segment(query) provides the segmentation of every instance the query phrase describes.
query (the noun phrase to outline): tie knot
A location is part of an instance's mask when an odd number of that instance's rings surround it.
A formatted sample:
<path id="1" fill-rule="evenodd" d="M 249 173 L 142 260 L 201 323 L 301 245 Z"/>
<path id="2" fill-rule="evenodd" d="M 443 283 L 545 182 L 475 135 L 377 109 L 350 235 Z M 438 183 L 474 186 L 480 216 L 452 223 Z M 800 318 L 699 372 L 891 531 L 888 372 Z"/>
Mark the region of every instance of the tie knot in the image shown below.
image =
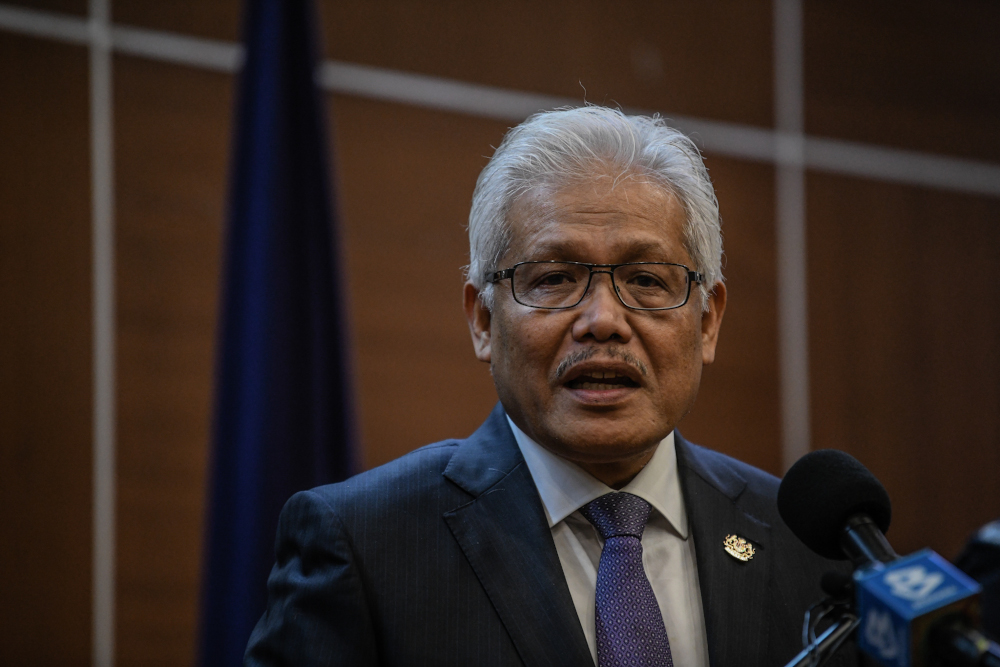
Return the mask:
<path id="1" fill-rule="evenodd" d="M 632 536 L 641 539 L 651 508 L 650 504 L 641 498 L 632 494 L 624 492 L 607 493 L 582 507 L 580 511 L 587 520 L 592 523 L 605 541 L 612 537 L 625 536 Z"/>

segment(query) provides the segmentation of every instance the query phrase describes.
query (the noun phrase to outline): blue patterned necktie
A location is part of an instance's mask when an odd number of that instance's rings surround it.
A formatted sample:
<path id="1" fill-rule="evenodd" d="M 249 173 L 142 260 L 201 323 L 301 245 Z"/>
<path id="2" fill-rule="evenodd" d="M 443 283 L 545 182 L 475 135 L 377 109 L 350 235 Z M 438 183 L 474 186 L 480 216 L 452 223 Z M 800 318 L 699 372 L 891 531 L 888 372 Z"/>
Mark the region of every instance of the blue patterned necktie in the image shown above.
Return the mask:
<path id="1" fill-rule="evenodd" d="M 605 541 L 599 564 L 596 591 L 596 630 L 598 667 L 673 667 L 672 659 L 665 625 L 657 602 L 643 566 L 641 539 L 651 507 L 645 500 L 625 492 L 607 494 L 583 506 L 580 511 L 597 530 Z"/>

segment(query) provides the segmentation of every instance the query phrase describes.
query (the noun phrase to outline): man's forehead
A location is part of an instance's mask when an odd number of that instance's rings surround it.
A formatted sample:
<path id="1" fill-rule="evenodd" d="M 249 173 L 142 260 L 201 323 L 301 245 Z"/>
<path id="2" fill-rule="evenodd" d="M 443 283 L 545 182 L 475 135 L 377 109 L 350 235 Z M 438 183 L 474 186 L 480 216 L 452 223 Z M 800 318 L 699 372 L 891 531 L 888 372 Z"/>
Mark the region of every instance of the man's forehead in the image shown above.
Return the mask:
<path id="1" fill-rule="evenodd" d="M 680 205 L 670 189 L 646 177 L 595 175 L 587 178 L 577 178 L 565 183 L 555 183 L 543 182 L 522 193 L 512 204 L 511 213 L 529 214 L 533 217 L 553 216 L 573 212 L 599 214 L 619 212 L 641 215 L 650 211 Z"/>
<path id="2" fill-rule="evenodd" d="M 603 181 L 577 183 L 559 188 L 547 186 L 528 192 L 516 201 L 509 214 L 511 226 L 511 248 L 519 255 L 567 257 L 590 243 L 600 243 L 609 251 L 634 255 L 668 252 L 682 244 L 684 213 L 678 201 L 670 192 L 655 184 L 643 182 L 610 183 Z"/>

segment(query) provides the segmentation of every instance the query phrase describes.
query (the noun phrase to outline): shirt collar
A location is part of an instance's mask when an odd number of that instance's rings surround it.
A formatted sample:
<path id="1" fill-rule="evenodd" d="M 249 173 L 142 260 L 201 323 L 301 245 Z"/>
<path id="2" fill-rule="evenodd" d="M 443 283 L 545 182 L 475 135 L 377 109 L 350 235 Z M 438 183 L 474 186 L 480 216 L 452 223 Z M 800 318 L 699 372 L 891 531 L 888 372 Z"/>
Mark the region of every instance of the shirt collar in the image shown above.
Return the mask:
<path id="1" fill-rule="evenodd" d="M 549 451 L 531 439 L 507 416 L 508 421 L 540 495 L 550 529 L 586 504 L 614 490 L 598 480 L 575 464 Z M 688 523 L 679 481 L 673 430 L 659 444 L 651 460 L 621 491 L 626 491 L 644 499 L 669 522 L 682 539 L 688 538 Z"/>

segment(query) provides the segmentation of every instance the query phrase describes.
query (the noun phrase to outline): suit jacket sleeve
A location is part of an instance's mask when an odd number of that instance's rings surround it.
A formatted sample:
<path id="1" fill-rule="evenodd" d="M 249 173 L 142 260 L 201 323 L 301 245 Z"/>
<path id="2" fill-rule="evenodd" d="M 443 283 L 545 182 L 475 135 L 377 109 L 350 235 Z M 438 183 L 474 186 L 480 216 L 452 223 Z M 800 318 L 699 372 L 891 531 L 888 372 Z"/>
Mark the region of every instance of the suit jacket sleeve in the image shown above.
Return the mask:
<path id="1" fill-rule="evenodd" d="M 287 502 L 280 516 L 276 544 L 276 562 L 268 581 L 268 608 L 251 635 L 244 660 L 247 667 L 311 667 L 339 665 L 374 665 L 378 662 L 374 629 L 349 538 L 334 510 L 316 493 L 308 491 L 296 494 Z"/>

